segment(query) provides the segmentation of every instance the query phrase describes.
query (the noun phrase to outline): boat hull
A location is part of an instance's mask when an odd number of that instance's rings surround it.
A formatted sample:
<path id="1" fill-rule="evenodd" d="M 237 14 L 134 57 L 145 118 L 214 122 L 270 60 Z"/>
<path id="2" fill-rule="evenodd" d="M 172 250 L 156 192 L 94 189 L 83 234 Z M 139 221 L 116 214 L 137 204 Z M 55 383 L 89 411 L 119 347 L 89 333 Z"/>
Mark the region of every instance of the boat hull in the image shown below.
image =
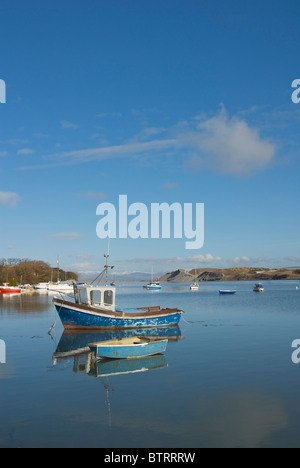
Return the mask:
<path id="1" fill-rule="evenodd" d="M 178 324 L 180 320 L 182 312 L 176 309 L 166 309 L 156 313 L 146 312 L 132 313 L 104 311 L 78 304 L 71 303 L 55 298 L 54 303 L 62 324 L 66 330 L 76 329 L 101 330 L 110 330 L 136 328 L 173 326 Z"/>
<path id="2" fill-rule="evenodd" d="M 235 295 L 236 293 L 236 291 L 226 290 L 220 290 L 219 293 L 221 295 Z"/>
<path id="3" fill-rule="evenodd" d="M 21 294 L 21 289 L 19 288 L 2 287 L 1 289 L 0 287 L 0 295 L 3 294 Z"/>
<path id="4" fill-rule="evenodd" d="M 97 358 L 118 359 L 132 359 L 141 358 L 158 354 L 162 354 L 166 351 L 168 340 L 150 340 L 137 338 L 135 339 L 130 339 L 107 341 L 109 342 L 93 343 L 89 344 L 89 347 L 92 353 L 94 353 Z"/>

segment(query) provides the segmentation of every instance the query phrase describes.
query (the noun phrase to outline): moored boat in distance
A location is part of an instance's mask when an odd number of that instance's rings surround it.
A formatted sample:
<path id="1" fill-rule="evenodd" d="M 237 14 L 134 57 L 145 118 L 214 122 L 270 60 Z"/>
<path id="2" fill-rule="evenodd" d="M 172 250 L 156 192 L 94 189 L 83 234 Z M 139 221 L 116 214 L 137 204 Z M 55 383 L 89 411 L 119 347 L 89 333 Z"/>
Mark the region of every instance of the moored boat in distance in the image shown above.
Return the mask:
<path id="1" fill-rule="evenodd" d="M 197 280 L 197 271 L 195 266 L 194 273 L 194 280 L 192 284 L 190 286 L 190 290 L 193 291 L 199 290 L 199 284 Z"/>
<path id="2" fill-rule="evenodd" d="M 219 290 L 219 294 L 222 295 L 232 295 L 236 294 L 237 291 L 235 290 Z"/>
<path id="3" fill-rule="evenodd" d="M 38 290 L 42 290 L 47 291 L 48 285 L 49 287 L 50 282 L 41 282 L 33 286 L 34 288 L 34 289 Z"/>
<path id="4" fill-rule="evenodd" d="M 60 281 L 56 283 L 49 283 L 47 287 L 47 291 L 52 292 L 56 292 L 69 293 L 73 294 L 74 291 L 73 284 L 71 284 L 67 282 Z"/>
<path id="5" fill-rule="evenodd" d="M 162 288 L 160 282 L 156 279 L 154 279 L 153 268 L 152 269 L 152 278 L 150 282 L 146 285 L 142 286 L 146 289 L 149 290 L 161 290 Z"/>
<path id="6" fill-rule="evenodd" d="M 263 283 L 256 283 L 253 290 L 255 292 L 264 292 L 264 288 L 262 284 Z"/>
<path id="7" fill-rule="evenodd" d="M 21 294 L 21 287 L 9 286 L 9 283 L 3 283 L 2 287 L 1 285 L 0 288 L 0 293 L 1 295 L 12 294 Z"/>
<path id="8" fill-rule="evenodd" d="M 163 340 L 159 338 L 149 337 L 141 337 L 137 336 L 137 337 L 128 338 L 104 341 L 96 343 L 90 343 L 89 348 L 96 358 L 117 359 L 133 359 L 156 355 L 157 354 L 161 354 L 165 352 L 167 347 L 168 341 L 167 339 Z"/>
<path id="9" fill-rule="evenodd" d="M 149 284 L 145 285 L 144 286 L 145 289 L 150 290 L 161 290 L 162 288 L 162 287 L 159 282 L 155 281 L 151 281 Z"/>

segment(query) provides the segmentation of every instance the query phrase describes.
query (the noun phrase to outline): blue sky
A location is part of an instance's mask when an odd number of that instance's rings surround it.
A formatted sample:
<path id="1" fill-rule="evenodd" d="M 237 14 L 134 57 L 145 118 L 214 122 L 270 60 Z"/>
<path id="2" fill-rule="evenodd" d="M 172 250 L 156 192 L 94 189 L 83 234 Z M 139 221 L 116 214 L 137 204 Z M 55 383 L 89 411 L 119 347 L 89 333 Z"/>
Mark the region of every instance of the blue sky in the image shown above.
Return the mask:
<path id="1" fill-rule="evenodd" d="M 300 264 L 299 172 L 300 107 L 291 101 L 293 80 L 300 78 L 299 55 L 299 28 L 300 6 L 299 1 L 203 1 L 153 0 L 67 1 L 1 0 L 0 9 L 1 24 L 0 35 L 1 47 L 0 78 L 6 82 L 7 102 L 0 105 L 0 257 L 40 258 L 54 265 L 59 254 L 62 267 L 78 271 L 85 276 L 101 270 L 107 242 L 96 237 L 96 208 L 99 203 L 110 202 L 117 206 L 119 194 L 127 194 L 129 203 L 205 203 L 205 244 L 201 250 L 185 250 L 185 239 L 115 239 L 111 241 L 111 255 L 118 272 L 135 271 L 169 271 L 176 268 L 243 266 L 294 266 Z"/>

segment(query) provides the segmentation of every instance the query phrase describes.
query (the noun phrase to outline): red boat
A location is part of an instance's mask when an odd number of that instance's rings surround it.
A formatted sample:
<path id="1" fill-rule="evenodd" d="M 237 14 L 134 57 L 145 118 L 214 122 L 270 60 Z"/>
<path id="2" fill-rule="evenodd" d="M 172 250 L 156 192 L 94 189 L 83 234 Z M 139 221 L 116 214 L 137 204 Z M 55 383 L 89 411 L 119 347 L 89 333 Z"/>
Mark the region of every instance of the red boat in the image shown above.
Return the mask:
<path id="1" fill-rule="evenodd" d="M 8 283 L 3 283 L 3 286 L 0 286 L 0 295 L 7 294 L 21 294 L 21 289 L 22 288 L 18 287 L 9 286 Z"/>

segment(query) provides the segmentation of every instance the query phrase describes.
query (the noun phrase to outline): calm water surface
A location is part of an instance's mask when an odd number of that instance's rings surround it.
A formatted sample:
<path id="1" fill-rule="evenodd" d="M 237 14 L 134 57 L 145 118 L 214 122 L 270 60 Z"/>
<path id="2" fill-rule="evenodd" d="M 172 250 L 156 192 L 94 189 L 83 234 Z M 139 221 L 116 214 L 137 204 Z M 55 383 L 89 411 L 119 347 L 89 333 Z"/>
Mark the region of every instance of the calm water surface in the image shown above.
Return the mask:
<path id="1" fill-rule="evenodd" d="M 127 307 L 134 306 L 157 305 L 182 308 L 185 312 L 178 328 L 158 329 L 152 332 L 170 338 L 166 354 L 142 360 L 93 363 L 86 348 L 89 342 L 120 336 L 120 333 L 64 334 L 62 326 L 56 315 L 51 296 L 39 294 L 0 298 L 0 339 L 6 343 L 6 363 L 0 363 L 0 447 L 65 447 L 142 448 L 247 447 L 300 447 L 300 366 L 292 363 L 292 341 L 300 338 L 300 290 L 295 289 L 298 283 L 290 281 L 265 282 L 265 293 L 252 293 L 253 283 L 203 283 L 198 292 L 190 292 L 187 285 L 164 285 L 163 291 L 155 292 L 144 291 L 140 285 L 118 287 L 117 305 Z M 219 288 L 237 288 L 237 296 L 218 296 Z M 51 336 L 47 333 L 56 319 L 56 326 Z"/>

